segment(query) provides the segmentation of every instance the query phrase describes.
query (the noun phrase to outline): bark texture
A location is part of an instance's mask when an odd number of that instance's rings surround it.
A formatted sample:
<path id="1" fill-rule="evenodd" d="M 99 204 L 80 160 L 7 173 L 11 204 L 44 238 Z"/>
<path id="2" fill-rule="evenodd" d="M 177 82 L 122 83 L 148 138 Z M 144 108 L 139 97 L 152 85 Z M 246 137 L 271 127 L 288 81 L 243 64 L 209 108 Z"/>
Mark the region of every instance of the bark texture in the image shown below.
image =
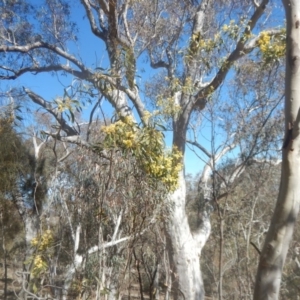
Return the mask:
<path id="1" fill-rule="evenodd" d="M 279 193 L 273 217 L 260 258 L 257 275 L 254 296 L 254 300 L 274 300 L 279 298 L 279 293 L 283 267 L 293 232 L 299 210 L 300 186 L 299 182 L 300 174 L 300 138 L 299 134 L 300 128 L 300 74 L 299 70 L 300 62 L 300 2 L 296 0 L 282 0 L 286 11 L 287 29 L 286 69 L 285 106 L 285 127 L 286 133 L 282 153 L 282 160 L 281 181 Z"/>
<path id="2" fill-rule="evenodd" d="M 200 259 L 201 251 L 210 233 L 210 226 L 209 217 L 207 217 L 207 225 L 204 217 L 201 229 L 197 232 L 191 233 L 185 211 L 185 198 L 186 194 L 185 185 L 185 180 L 182 171 L 180 178 L 179 188 L 170 197 L 173 204 L 173 214 L 169 217 L 171 218 L 166 225 L 167 230 L 169 257 L 171 258 L 171 268 L 173 279 L 173 287 L 175 294 L 175 299 L 182 299 L 199 300 L 204 299 L 204 287 L 200 267 Z"/>

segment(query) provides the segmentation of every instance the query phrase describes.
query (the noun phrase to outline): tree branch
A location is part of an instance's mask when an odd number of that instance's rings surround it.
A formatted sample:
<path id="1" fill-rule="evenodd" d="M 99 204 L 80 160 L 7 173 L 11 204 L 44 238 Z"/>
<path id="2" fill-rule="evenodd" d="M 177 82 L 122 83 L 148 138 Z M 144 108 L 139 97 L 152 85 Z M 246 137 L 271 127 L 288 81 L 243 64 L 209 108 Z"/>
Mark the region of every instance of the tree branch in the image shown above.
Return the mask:
<path id="1" fill-rule="evenodd" d="M 106 33 L 103 32 L 98 29 L 92 10 L 89 0 L 81 0 L 87 14 L 88 19 L 90 24 L 91 30 L 92 31 L 94 35 L 98 37 L 104 41 L 106 41 Z M 105 6 L 107 5 L 103 5 L 102 9 L 107 15 L 108 11 L 108 7 Z M 102 4 L 104 4 L 104 1 L 102 0 L 103 1 L 98 1 Z"/>
<path id="2" fill-rule="evenodd" d="M 196 141 L 193 141 L 187 140 L 187 144 L 188 143 L 196 147 L 200 150 L 209 158 L 211 158 L 212 154 L 204 147 Z"/>
<path id="3" fill-rule="evenodd" d="M 35 103 L 42 107 L 50 113 L 57 121 L 60 125 L 62 130 L 66 132 L 67 136 L 77 136 L 78 132 L 73 128 L 67 124 L 61 113 L 59 113 L 57 109 L 54 109 L 50 103 L 45 100 L 40 96 L 28 89 L 23 87 L 23 88 L 25 92 L 32 100 Z"/>
<path id="4" fill-rule="evenodd" d="M 264 12 L 265 8 L 269 1 L 270 0 L 263 0 L 260 5 L 256 9 L 249 21 L 240 39 L 237 43 L 235 50 L 231 53 L 222 65 L 214 78 L 208 86 L 202 90 L 198 92 L 195 98 L 195 102 L 194 107 L 201 110 L 205 107 L 207 97 L 210 93 L 218 88 L 224 80 L 228 72 L 235 61 L 247 53 L 251 52 L 254 48 L 254 44 L 248 47 L 246 47 L 247 38 L 244 38 L 250 35 L 257 22 Z"/>
<path id="5" fill-rule="evenodd" d="M 140 118 L 142 119 L 144 115 L 145 111 L 145 107 L 144 104 L 141 99 L 139 95 L 137 87 L 135 87 L 135 91 L 134 92 L 129 89 L 124 89 L 124 91 L 130 99 L 133 102 L 136 109 L 138 113 Z"/>
<path id="6" fill-rule="evenodd" d="M 193 34 L 200 32 L 202 32 L 203 27 L 205 18 L 205 13 L 207 8 L 210 3 L 211 0 L 203 0 L 198 7 L 197 10 L 196 14 L 194 18 L 193 30 Z"/>
<path id="7" fill-rule="evenodd" d="M 123 6 L 124 6 L 123 8 L 122 17 L 124 24 L 124 29 L 126 36 L 126 37 L 130 43 L 130 44 L 133 48 L 134 42 L 134 41 L 131 37 L 127 21 L 128 2 L 129 1 L 126 1 Z"/>
<path id="8" fill-rule="evenodd" d="M 169 66 L 170 65 L 165 62 L 161 60 L 157 62 L 154 62 L 150 56 L 151 60 L 150 65 L 153 69 L 164 68 L 168 69 Z"/>
<path id="9" fill-rule="evenodd" d="M 61 71 L 66 72 L 79 78 L 83 80 L 89 80 L 93 76 L 91 72 L 88 71 L 86 72 L 79 71 L 72 68 L 67 65 L 63 65 L 59 64 L 61 65 L 53 65 L 40 67 L 38 66 L 33 66 L 22 68 L 18 70 L 14 70 L 9 68 L 4 67 L 0 67 L 0 68 L 5 70 L 5 71 L 13 73 L 13 75 L 0 75 L 0 79 L 7 80 L 14 80 L 19 77 L 26 73 L 30 73 L 37 74 L 47 72 L 53 72 L 51 71 L 57 72 Z"/>
<path id="10" fill-rule="evenodd" d="M 44 131 L 46 132 L 43 132 L 47 135 L 51 136 L 53 138 L 62 142 L 70 143 L 75 144 L 79 146 L 83 146 L 91 150 L 93 150 L 93 145 L 89 143 L 82 139 L 79 135 L 69 136 L 62 136 L 58 133 L 53 133 Z"/>
<path id="11" fill-rule="evenodd" d="M 4 45 L 0 46 L 0 53 L 5 53 L 9 52 L 14 53 L 14 52 L 19 53 L 28 53 L 32 50 L 39 49 L 46 49 L 51 51 L 59 55 L 59 56 L 68 60 L 78 67 L 79 69 L 85 73 L 89 73 L 89 70 L 85 67 L 83 63 L 82 63 L 72 55 L 58 47 L 45 42 L 39 41 L 34 43 L 25 45 L 26 46 L 8 46 Z"/>
<path id="12" fill-rule="evenodd" d="M 126 94 L 133 103 L 141 119 L 144 115 L 145 111 L 145 107 L 139 95 L 139 93 L 137 87 L 134 87 L 134 90 L 125 87 L 121 85 L 117 85 L 114 77 L 109 76 L 104 74 L 99 75 L 101 76 L 97 76 L 107 82 L 116 90 L 118 89 L 120 91 Z M 114 107 L 118 110 L 120 109 L 120 105 L 117 103 L 118 99 L 117 100 L 113 98 L 111 94 L 109 94 L 100 88 L 99 89 L 110 101 Z M 96 80 L 96 86 L 98 86 L 97 82 L 98 80 L 97 78 Z M 124 107 L 124 102 L 123 105 Z"/>

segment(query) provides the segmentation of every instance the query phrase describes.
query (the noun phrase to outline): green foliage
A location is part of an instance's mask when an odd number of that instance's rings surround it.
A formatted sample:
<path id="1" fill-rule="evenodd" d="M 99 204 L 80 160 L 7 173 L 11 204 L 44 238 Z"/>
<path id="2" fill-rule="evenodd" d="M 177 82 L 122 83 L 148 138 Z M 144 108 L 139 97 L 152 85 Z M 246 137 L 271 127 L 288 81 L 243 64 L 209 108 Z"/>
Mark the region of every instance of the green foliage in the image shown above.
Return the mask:
<path id="1" fill-rule="evenodd" d="M 47 261 L 51 258 L 52 254 L 53 236 L 53 234 L 51 230 L 46 230 L 44 233 L 38 236 L 31 240 L 31 244 L 35 251 L 33 256 L 28 259 L 27 264 L 32 264 L 31 270 L 30 271 L 33 277 L 35 278 L 39 276 L 48 270 L 48 265 Z"/>
<path id="2" fill-rule="evenodd" d="M 178 174 L 182 167 L 182 154 L 175 148 L 171 151 L 166 151 L 164 144 L 164 135 L 160 131 L 156 129 L 156 124 L 150 122 L 147 126 L 141 127 L 136 124 L 131 117 L 126 117 L 112 124 L 105 126 L 101 129 L 106 135 L 104 142 L 104 149 L 119 148 L 123 149 L 124 153 L 131 153 L 137 160 L 140 166 L 145 172 L 151 178 L 161 181 L 170 192 L 176 189 L 178 180 Z"/>
<path id="3" fill-rule="evenodd" d="M 257 43 L 258 46 L 262 55 L 263 62 L 266 64 L 277 61 L 281 58 L 284 57 L 286 50 L 286 36 L 285 29 L 282 29 L 282 32 L 279 34 L 271 34 L 267 32 L 264 31 L 260 33 Z"/>
<path id="4" fill-rule="evenodd" d="M 8 116 L 0 119 L 0 183 L 0 193 L 5 193 L 14 190 L 16 178 L 23 168 L 26 161 L 26 156 L 27 152 L 24 147 L 20 138 L 17 134 L 13 128 L 13 124 L 14 120 L 12 116 Z"/>
<path id="5" fill-rule="evenodd" d="M 71 121 L 73 123 L 75 119 L 74 114 L 75 111 L 81 111 L 81 106 L 78 100 L 74 99 L 72 99 L 72 97 L 68 95 L 66 89 L 63 97 L 57 97 L 54 101 L 57 106 L 57 110 L 61 113 L 65 113 L 65 114 L 70 122 Z"/>
<path id="6" fill-rule="evenodd" d="M 156 103 L 159 107 L 161 112 L 164 119 L 168 119 L 177 115 L 179 112 L 181 108 L 175 101 L 174 96 L 167 97 L 161 96 L 159 96 Z"/>

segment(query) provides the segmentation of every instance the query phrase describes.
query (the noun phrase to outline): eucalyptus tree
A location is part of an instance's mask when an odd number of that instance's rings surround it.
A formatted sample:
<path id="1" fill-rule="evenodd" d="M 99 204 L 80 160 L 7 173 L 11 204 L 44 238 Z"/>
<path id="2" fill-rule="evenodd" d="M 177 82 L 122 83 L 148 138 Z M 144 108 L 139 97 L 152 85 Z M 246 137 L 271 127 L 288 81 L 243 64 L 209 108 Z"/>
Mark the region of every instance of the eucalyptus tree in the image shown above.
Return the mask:
<path id="1" fill-rule="evenodd" d="M 24 92 L 34 103 L 51 115 L 55 124 L 46 134 L 56 141 L 68 142 L 87 147 L 101 154 L 105 153 L 106 148 L 119 147 L 134 154 L 141 162 L 140 167 L 149 175 L 164 182 L 169 189 L 168 201 L 174 205 L 165 223 L 168 240 L 170 263 L 175 299 L 204 299 L 204 290 L 200 267 L 201 251 L 210 233 L 209 206 L 204 206 L 202 220 L 194 231 L 190 230 L 185 209 L 186 193 L 184 171 L 178 162 L 185 153 L 187 134 L 191 117 L 204 110 L 214 93 L 226 82 L 226 75 L 238 76 L 238 60 L 247 54 L 253 61 L 262 60 L 271 64 L 285 51 L 281 45 L 283 32 L 268 16 L 273 13 L 269 0 L 253 1 L 180 1 L 175 0 L 142 1 L 89 0 L 73 1 L 71 6 L 66 0 L 42 1 L 37 7 L 33 1 L 3 0 L 1 6 L 0 51 L 1 55 L 0 78 L 4 80 L 13 80 L 30 73 L 38 76 L 43 73 L 69 74 L 73 79 L 72 86 L 53 102 L 24 86 Z M 93 102 L 90 118 L 91 123 L 97 109 L 105 98 L 114 107 L 118 121 L 104 130 L 107 135 L 104 143 L 99 142 L 93 145 L 76 120 L 75 109 L 81 109 L 77 104 L 87 98 Z M 152 68 L 160 82 L 157 86 L 161 92 L 155 104 L 160 110 L 172 132 L 173 155 L 165 154 L 161 149 L 161 135 L 157 131 L 158 113 L 154 111 L 148 112 L 139 78 L 144 75 L 138 71 L 143 67 Z M 81 26 L 82 22 L 88 22 L 92 36 L 104 44 L 103 50 L 95 49 L 108 60 L 105 65 L 87 65 L 77 52 L 75 45 L 82 49 L 92 46 L 81 44 L 76 35 Z M 211 198 L 204 184 L 201 191 L 209 203 Z M 143 142 L 137 143 L 137 137 L 143 137 Z M 137 123 L 131 120 L 136 117 Z"/>
<path id="2" fill-rule="evenodd" d="M 288 250 L 292 237 L 299 210 L 299 186 L 298 182 L 299 174 L 299 107 L 300 103 L 299 82 L 299 48 L 300 36 L 299 32 L 300 14 L 300 6 L 298 1 L 282 1 L 285 9 L 286 19 L 286 33 L 287 37 L 286 42 L 286 57 L 285 92 L 285 136 L 282 151 L 282 163 L 280 188 L 275 209 L 262 251 L 260 257 L 255 288 L 254 299 L 278 299 L 282 275 L 282 271 Z"/>
<path id="3" fill-rule="evenodd" d="M 279 155 L 282 143 L 280 134 L 283 126 L 282 101 L 283 85 L 273 84 L 273 82 L 280 82 L 283 76 L 283 68 L 262 67 L 245 59 L 243 63 L 244 68 L 239 71 L 239 77 L 234 79 L 231 83 L 234 87 L 230 92 L 230 103 L 215 94 L 206 105 L 206 109 L 198 117 L 200 121 L 196 120 L 190 130 L 187 141 L 188 145 L 204 164 L 203 170 L 198 174 L 198 191 L 192 198 L 188 197 L 187 210 L 192 231 L 202 222 L 204 207 L 215 209 L 211 217 L 212 234 L 205 248 L 202 260 L 205 269 L 204 276 L 205 283 L 210 282 L 206 286 L 208 295 L 212 297 L 218 294 L 218 299 L 237 296 L 237 291 L 227 287 L 239 286 L 239 298 L 252 298 L 253 272 L 258 254 L 253 247 L 252 255 L 254 259 L 250 259 L 249 252 L 251 238 L 261 248 L 263 233 L 257 231 L 258 218 L 261 225 L 269 223 L 270 211 L 264 210 L 258 203 L 263 202 L 266 209 L 266 202 L 271 207 L 273 202 L 269 192 L 265 192 L 269 185 L 276 186 L 277 181 L 271 182 L 273 166 L 280 164 Z M 195 124 L 200 123 L 206 129 L 205 142 L 200 137 L 203 132 L 197 132 Z M 236 273 L 237 280 L 235 286 L 232 274 Z M 263 73 L 270 76 L 264 76 L 259 80 L 255 80 Z M 256 91 L 253 95 L 246 88 Z M 257 243 L 255 235 L 260 235 Z M 263 213 L 264 219 L 260 220 Z"/>

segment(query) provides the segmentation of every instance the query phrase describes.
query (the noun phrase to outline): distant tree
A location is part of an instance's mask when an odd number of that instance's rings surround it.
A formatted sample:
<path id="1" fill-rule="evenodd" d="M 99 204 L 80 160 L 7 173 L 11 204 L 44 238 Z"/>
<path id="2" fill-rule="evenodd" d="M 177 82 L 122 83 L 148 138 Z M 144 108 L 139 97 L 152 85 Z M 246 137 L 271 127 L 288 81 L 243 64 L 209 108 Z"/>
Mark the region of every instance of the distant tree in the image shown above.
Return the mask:
<path id="1" fill-rule="evenodd" d="M 4 293 L 3 297 L 7 300 L 8 290 L 8 269 L 9 261 L 20 249 L 24 249 L 23 237 L 24 237 L 22 221 L 14 204 L 11 200 L 20 169 L 22 168 L 22 162 L 24 155 L 22 144 L 19 137 L 13 127 L 14 118 L 13 115 L 13 107 L 4 105 L 0 107 L 0 220 L 1 232 L 0 234 L 1 246 L 0 250 L 3 268 Z"/>

